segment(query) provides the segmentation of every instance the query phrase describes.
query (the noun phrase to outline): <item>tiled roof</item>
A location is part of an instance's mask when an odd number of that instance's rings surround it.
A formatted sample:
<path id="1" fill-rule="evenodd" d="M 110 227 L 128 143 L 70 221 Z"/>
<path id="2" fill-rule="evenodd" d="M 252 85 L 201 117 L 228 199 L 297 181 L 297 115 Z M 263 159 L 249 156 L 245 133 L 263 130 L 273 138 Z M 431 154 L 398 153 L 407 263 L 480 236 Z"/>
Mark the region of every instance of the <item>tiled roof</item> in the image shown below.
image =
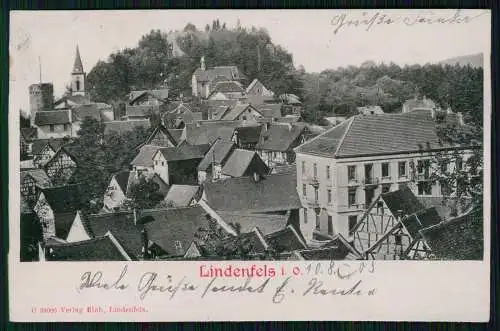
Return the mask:
<path id="1" fill-rule="evenodd" d="M 231 178 L 215 182 L 208 182 L 204 183 L 204 191 L 208 205 L 215 210 L 247 212 L 260 212 L 283 211 L 294 209 L 301 208 L 301 203 L 296 188 L 296 175 L 286 173 L 280 174 L 269 175 L 257 181 L 250 177 Z"/>
<path id="2" fill-rule="evenodd" d="M 197 68 L 194 73 L 194 74 L 199 82 L 204 82 L 211 81 L 215 78 L 220 76 L 224 77 L 229 80 L 239 80 L 245 77 L 241 74 L 236 66 L 218 66 L 220 67 L 215 67 L 204 70 Z"/>
<path id="3" fill-rule="evenodd" d="M 421 230 L 420 233 L 436 258 L 440 260 L 482 260 L 484 252 L 483 225 L 483 213 L 481 209 L 476 209 L 448 221 L 445 221 L 433 226 Z"/>
<path id="4" fill-rule="evenodd" d="M 267 241 L 276 251 L 281 252 L 291 251 L 303 249 L 307 249 L 307 245 L 303 242 L 301 238 L 298 234 L 293 226 L 290 225 L 285 228 L 272 233 L 265 236 Z"/>
<path id="5" fill-rule="evenodd" d="M 77 211 L 81 207 L 83 202 L 82 200 L 81 193 L 82 187 L 78 185 L 67 185 L 65 186 L 50 187 L 42 190 L 45 199 L 51 208 L 55 213 L 61 213 L 72 212 Z"/>
<path id="6" fill-rule="evenodd" d="M 39 154 L 46 145 L 48 144 L 54 151 L 55 152 L 63 145 L 71 142 L 71 140 L 67 138 L 53 138 L 51 139 L 37 139 L 33 141 L 32 148 L 32 153 L 35 155 Z"/>
<path id="7" fill-rule="evenodd" d="M 186 129 L 186 140 L 189 144 L 193 145 L 204 144 L 211 144 L 215 142 L 218 137 L 224 140 L 230 141 L 233 135 L 235 128 L 239 126 L 241 122 L 239 121 L 201 121 L 194 124 L 186 124 L 185 131 Z"/>
<path id="8" fill-rule="evenodd" d="M 152 167 L 153 167 L 153 157 L 156 152 L 163 147 L 150 145 L 145 145 L 140 148 L 139 152 L 131 162 L 130 164 L 133 166 Z"/>
<path id="9" fill-rule="evenodd" d="M 430 207 L 432 208 L 423 209 L 412 214 L 407 217 L 402 217 L 402 222 L 412 238 L 416 238 L 418 236 L 419 230 L 423 229 L 436 224 L 440 223 L 442 220 L 434 207 Z"/>
<path id="10" fill-rule="evenodd" d="M 281 118 L 282 116 L 281 110 L 282 106 L 282 104 L 278 104 L 274 103 L 274 104 L 269 103 L 265 103 L 258 106 L 258 111 L 266 118 Z"/>
<path id="11" fill-rule="evenodd" d="M 434 197 L 420 196 L 417 197 L 419 201 L 424 207 L 429 208 L 434 207 L 437 211 L 441 218 L 444 220 L 452 218 L 453 206 L 457 205 L 461 210 L 468 210 L 471 206 L 471 202 L 466 199 L 461 198 L 461 199 L 451 197 L 447 197 L 446 201 L 441 197 Z"/>
<path id="12" fill-rule="evenodd" d="M 240 177 L 247 174 L 247 170 L 252 166 L 256 168 L 252 169 L 259 174 L 264 175 L 268 173 L 269 169 L 256 152 L 240 149 L 235 149 L 226 162 L 222 168 L 222 174 L 227 175 L 233 177 Z"/>
<path id="13" fill-rule="evenodd" d="M 228 249 L 234 251 L 238 249 L 236 248 L 240 245 L 246 248 L 249 252 L 249 254 L 257 254 L 265 252 L 269 245 L 264 237 L 264 235 L 256 226 L 252 231 L 242 233 L 237 236 L 230 236 L 222 241 L 224 246 Z"/>
<path id="14" fill-rule="evenodd" d="M 133 102 L 137 99 L 145 94 L 148 94 L 161 101 L 166 101 L 168 98 L 169 90 L 166 88 L 162 89 L 145 90 L 135 91 L 131 91 L 129 95 L 130 100 L 129 103 Z"/>
<path id="15" fill-rule="evenodd" d="M 285 228 L 289 222 L 289 214 L 283 211 L 277 212 L 267 212 L 269 213 L 261 212 L 229 211 L 217 211 L 217 214 L 223 219 L 225 223 L 234 225 L 239 224 L 241 232 L 248 232 L 255 228 L 259 228 L 264 235 L 272 233 Z"/>
<path id="16" fill-rule="evenodd" d="M 28 127 L 30 128 L 20 128 L 20 132 L 22 137 L 27 141 L 29 141 L 33 139 L 36 139 L 37 133 L 37 129 L 32 127 Z"/>
<path id="17" fill-rule="evenodd" d="M 35 123 L 37 126 L 41 126 L 61 124 L 67 124 L 71 123 L 70 118 L 70 110 L 55 110 L 51 111 L 42 111 L 36 112 L 35 117 Z"/>
<path id="18" fill-rule="evenodd" d="M 207 100 L 203 102 L 206 105 L 208 113 L 209 113 L 211 117 L 209 117 L 210 119 L 217 120 L 221 119 L 226 112 L 232 107 L 236 105 L 238 102 L 238 100 Z"/>
<path id="19" fill-rule="evenodd" d="M 357 107 L 358 112 L 361 114 L 369 115 L 372 114 L 384 114 L 384 112 L 380 106 L 366 106 L 364 107 Z"/>
<path id="20" fill-rule="evenodd" d="M 288 165 L 276 165 L 273 169 L 273 173 L 278 173 L 276 174 L 283 173 L 296 173 L 296 166 L 295 164 L 292 164 Z"/>
<path id="21" fill-rule="evenodd" d="M 174 139 L 176 143 L 180 143 L 182 134 L 184 130 L 182 129 L 168 129 L 168 131 Z"/>
<path id="22" fill-rule="evenodd" d="M 176 161 L 195 159 L 203 159 L 210 146 L 209 144 L 197 145 L 181 144 L 180 146 L 174 147 L 160 148 L 157 152 L 162 153 L 167 162 Z"/>
<path id="23" fill-rule="evenodd" d="M 301 125 L 287 124 L 277 124 L 274 123 L 269 125 L 269 128 L 266 130 L 262 130 L 260 142 L 256 145 L 256 149 L 260 150 L 277 151 L 284 152 L 289 151 L 293 148 L 293 144 L 305 130 L 305 126 Z"/>
<path id="24" fill-rule="evenodd" d="M 197 195 L 200 190 L 200 186 L 190 185 L 178 185 L 176 184 L 171 186 L 164 200 L 169 201 L 174 205 L 171 207 L 188 207 L 190 203 Z"/>
<path id="25" fill-rule="evenodd" d="M 87 233 L 92 237 L 100 237 L 105 235 L 109 230 L 122 245 L 129 256 L 133 257 L 137 257 L 141 255 L 143 246 L 143 242 L 141 232 L 142 228 L 141 224 L 136 226 L 133 212 L 114 212 L 88 216 L 83 222 Z"/>
<path id="26" fill-rule="evenodd" d="M 188 248 L 191 242 L 195 239 L 195 235 L 199 228 L 207 226 L 206 212 L 201 208 L 197 206 L 195 207 L 164 209 L 159 209 L 142 212 L 153 220 L 145 224 L 149 240 L 161 247 L 169 255 L 183 255 Z M 176 241 L 179 241 L 184 251 L 176 251 Z"/>
<path id="27" fill-rule="evenodd" d="M 112 110 L 111 106 L 104 103 L 87 103 L 89 104 L 84 104 L 76 106 L 72 109 L 72 121 L 82 121 L 87 117 L 95 119 L 99 121 L 103 120 L 101 113 L 107 110 Z"/>
<path id="28" fill-rule="evenodd" d="M 234 81 L 221 81 L 216 83 L 213 89 L 212 93 L 216 93 L 219 92 L 223 93 L 234 92 L 243 92 L 244 90 L 243 88 L 238 82 Z"/>
<path id="29" fill-rule="evenodd" d="M 118 184 L 122 192 L 125 194 L 127 193 L 128 189 L 129 178 L 131 171 L 121 171 L 114 175 L 113 176 Z"/>
<path id="30" fill-rule="evenodd" d="M 383 200 L 393 215 L 396 215 L 399 210 L 403 211 L 401 216 L 409 215 L 417 212 L 425 208 L 421 203 L 420 203 L 418 199 L 408 187 L 404 186 L 404 187 L 398 190 L 385 193 L 381 194 Z"/>
<path id="31" fill-rule="evenodd" d="M 224 120 L 232 120 L 230 121 L 237 119 L 242 113 L 246 111 L 250 108 L 258 112 L 260 112 L 252 106 L 248 104 L 240 103 L 238 103 L 229 110 L 223 117 Z"/>
<path id="32" fill-rule="evenodd" d="M 93 239 L 67 243 L 51 243 L 45 245 L 45 257 L 47 261 L 130 261 L 131 259 L 126 253 L 118 241 L 113 237 L 111 233 Z"/>
<path id="33" fill-rule="evenodd" d="M 86 95 L 66 95 L 62 97 L 54 102 L 54 106 L 57 106 L 63 103 L 66 105 L 71 107 L 71 103 L 77 105 L 87 104 L 91 102 L 90 97 L 87 93 Z"/>
<path id="34" fill-rule="evenodd" d="M 50 187 L 51 185 L 50 179 L 44 169 L 32 169 L 30 170 L 25 170 L 21 171 L 20 175 L 21 177 L 21 183 L 24 183 L 23 182 L 26 177 L 27 176 L 31 177 L 35 181 L 35 185 L 40 188 L 44 189 Z"/>
<path id="35" fill-rule="evenodd" d="M 174 130 L 168 129 L 164 126 L 162 125 L 158 125 L 151 134 L 146 140 L 145 144 L 150 144 L 153 139 L 157 134 L 161 134 L 166 135 L 168 139 L 173 145 L 177 145 L 179 141 L 179 140 L 175 138 L 172 134 L 172 131 L 177 131 L 179 130 Z M 178 132 L 175 132 L 176 135 L 179 136 Z M 180 130 L 180 134 L 182 134 L 182 130 Z M 166 146 L 161 146 L 164 147 L 168 147 Z"/>
<path id="36" fill-rule="evenodd" d="M 150 121 L 146 119 L 147 120 L 136 120 L 120 121 L 116 121 L 104 122 L 104 133 L 107 134 L 112 133 L 110 132 L 115 132 L 119 134 L 123 134 L 134 130 L 134 128 L 139 127 L 141 126 L 145 128 L 149 128 L 150 126 Z"/>
<path id="37" fill-rule="evenodd" d="M 300 98 L 297 96 L 293 94 L 282 94 L 278 97 L 285 103 L 290 104 L 301 104 Z"/>
<path id="38" fill-rule="evenodd" d="M 231 153 L 235 147 L 233 142 L 220 139 L 218 139 L 210 148 L 198 166 L 198 171 L 207 171 L 213 162 L 217 164 L 224 164 Z"/>
<path id="39" fill-rule="evenodd" d="M 68 235 L 77 213 L 77 211 L 72 211 L 70 212 L 54 212 L 54 217 L 55 233 L 56 237 L 57 237 L 61 239 L 66 240 Z"/>
<path id="40" fill-rule="evenodd" d="M 126 105 L 126 109 L 125 114 L 126 117 L 135 117 L 146 118 L 150 117 L 154 110 L 154 106 L 150 105 Z"/>
<path id="41" fill-rule="evenodd" d="M 379 115 L 359 115 L 353 117 L 298 147 L 296 151 L 300 153 L 313 154 L 339 158 L 346 157 L 354 157 L 372 155 L 380 155 L 417 152 L 428 149 L 433 150 L 446 148 L 450 146 L 441 144 L 436 132 L 436 122 L 431 115 L 431 111 L 424 110 L 405 113 L 391 113 Z M 449 114 L 447 119 L 451 122 L 456 121 L 456 114 Z"/>

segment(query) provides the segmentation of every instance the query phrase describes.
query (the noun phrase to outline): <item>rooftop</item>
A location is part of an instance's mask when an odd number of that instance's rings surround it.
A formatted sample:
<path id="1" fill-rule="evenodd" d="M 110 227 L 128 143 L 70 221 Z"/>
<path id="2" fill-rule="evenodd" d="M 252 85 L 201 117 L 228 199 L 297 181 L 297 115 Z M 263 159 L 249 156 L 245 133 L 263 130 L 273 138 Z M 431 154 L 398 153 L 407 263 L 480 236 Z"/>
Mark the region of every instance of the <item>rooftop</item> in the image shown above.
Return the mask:
<path id="1" fill-rule="evenodd" d="M 210 148 L 198 166 L 198 171 L 207 171 L 213 163 L 219 164 L 223 164 L 227 159 L 235 147 L 233 142 L 220 139 L 218 139 Z"/>
<path id="2" fill-rule="evenodd" d="M 256 145 L 256 149 L 260 150 L 277 151 L 284 152 L 289 151 L 293 148 L 293 144 L 300 136 L 305 130 L 305 126 L 296 124 L 285 123 L 281 124 L 276 123 L 272 123 L 267 130 L 263 129 L 261 133 L 261 138 L 258 144 Z"/>
<path id="3" fill-rule="evenodd" d="M 52 125 L 61 124 L 71 124 L 70 117 L 70 110 L 54 110 L 52 111 L 42 111 L 36 112 L 35 117 L 35 125 L 40 126 Z"/>
<path id="4" fill-rule="evenodd" d="M 200 190 L 200 187 L 195 185 L 180 185 L 176 184 L 171 186 L 164 200 L 169 201 L 174 205 L 171 207 L 188 207 L 190 203 L 197 195 Z"/>

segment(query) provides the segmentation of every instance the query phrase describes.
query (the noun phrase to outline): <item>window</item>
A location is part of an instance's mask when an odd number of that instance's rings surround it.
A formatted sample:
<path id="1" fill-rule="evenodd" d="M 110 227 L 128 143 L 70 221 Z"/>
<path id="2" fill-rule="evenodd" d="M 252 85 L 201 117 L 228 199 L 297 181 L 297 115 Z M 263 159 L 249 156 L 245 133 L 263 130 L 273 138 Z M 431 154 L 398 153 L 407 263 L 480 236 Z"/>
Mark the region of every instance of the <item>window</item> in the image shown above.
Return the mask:
<path id="1" fill-rule="evenodd" d="M 432 186 L 430 182 L 426 181 L 420 181 L 422 182 L 418 182 L 417 187 L 418 185 L 418 194 L 421 195 L 431 195 L 432 193 Z"/>
<path id="2" fill-rule="evenodd" d="M 318 202 L 319 198 L 319 192 L 318 188 L 315 188 L 315 202 Z"/>
<path id="3" fill-rule="evenodd" d="M 64 131 L 68 131 L 69 129 L 69 124 L 64 124 Z"/>
<path id="4" fill-rule="evenodd" d="M 395 237 L 395 245 L 401 246 L 402 244 L 402 238 L 401 234 L 395 234 L 394 239 Z"/>
<path id="5" fill-rule="evenodd" d="M 382 163 L 382 177 L 389 177 L 390 171 L 390 164 L 388 163 Z"/>
<path id="6" fill-rule="evenodd" d="M 308 211 L 306 207 L 303 211 L 303 213 L 304 223 L 307 224 L 308 222 Z"/>
<path id="7" fill-rule="evenodd" d="M 319 213 L 316 213 L 315 216 L 315 226 L 316 230 L 320 230 L 320 217 Z"/>
<path id="8" fill-rule="evenodd" d="M 80 84 L 81 84 L 79 79 L 77 79 L 76 82 L 76 90 L 79 91 L 80 91 Z"/>
<path id="9" fill-rule="evenodd" d="M 332 201 L 332 190 L 328 189 L 327 192 L 327 199 L 328 203 L 331 203 Z"/>
<path id="10" fill-rule="evenodd" d="M 164 166 L 164 161 L 162 161 L 162 166 Z"/>
<path id="11" fill-rule="evenodd" d="M 326 167 L 326 178 L 329 179 L 330 179 L 330 167 L 328 164 Z"/>
<path id="12" fill-rule="evenodd" d="M 356 180 L 356 166 L 348 166 L 348 181 L 352 181 Z"/>
<path id="13" fill-rule="evenodd" d="M 54 125 L 52 124 L 50 124 L 49 127 L 50 132 L 54 132 Z"/>
<path id="14" fill-rule="evenodd" d="M 301 163 L 302 167 L 301 165 L 302 170 L 302 174 L 304 175 L 306 171 L 306 165 L 305 161 L 302 161 Z"/>
<path id="15" fill-rule="evenodd" d="M 400 161 L 402 162 L 398 162 L 398 174 L 399 178 L 407 176 L 406 175 L 406 161 Z"/>
<path id="16" fill-rule="evenodd" d="M 375 190 L 372 188 L 365 190 L 365 200 L 366 208 L 371 204 L 375 195 Z"/>
<path id="17" fill-rule="evenodd" d="M 365 164 L 364 168 L 365 172 L 365 178 L 367 182 L 371 182 L 371 181 L 373 178 L 373 164 Z"/>
<path id="18" fill-rule="evenodd" d="M 357 223 L 357 216 L 355 215 L 351 215 L 353 216 L 348 216 L 349 235 L 352 235 L 355 227 Z"/>
<path id="19" fill-rule="evenodd" d="M 308 185 L 304 184 L 302 186 L 302 192 L 303 196 L 306 196 L 307 194 L 307 186 Z"/>
<path id="20" fill-rule="evenodd" d="M 317 165 L 315 162 L 313 165 L 313 173 L 314 177 L 317 177 Z"/>
<path id="21" fill-rule="evenodd" d="M 356 189 L 354 188 L 350 188 L 348 192 L 348 206 L 350 207 L 356 204 Z"/>
<path id="22" fill-rule="evenodd" d="M 448 169 L 447 162 L 444 160 L 443 160 L 440 166 L 440 169 L 442 174 L 446 174 L 447 172 L 447 167 Z"/>
<path id="23" fill-rule="evenodd" d="M 456 160 L 456 168 L 457 172 L 459 170 L 463 170 L 463 161 L 461 157 L 458 157 Z"/>
<path id="24" fill-rule="evenodd" d="M 156 159 L 154 162 L 155 165 L 158 165 L 158 161 Z"/>
<path id="25" fill-rule="evenodd" d="M 329 235 L 333 235 L 333 217 L 330 215 L 328 215 L 328 222 L 327 226 L 328 232 Z"/>

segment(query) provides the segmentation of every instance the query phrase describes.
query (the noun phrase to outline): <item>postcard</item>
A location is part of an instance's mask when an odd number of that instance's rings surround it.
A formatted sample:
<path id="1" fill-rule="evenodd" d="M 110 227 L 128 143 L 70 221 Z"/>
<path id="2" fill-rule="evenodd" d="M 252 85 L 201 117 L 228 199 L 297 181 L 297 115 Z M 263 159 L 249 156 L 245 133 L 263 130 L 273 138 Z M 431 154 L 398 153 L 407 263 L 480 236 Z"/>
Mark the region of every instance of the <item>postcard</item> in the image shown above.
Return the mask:
<path id="1" fill-rule="evenodd" d="M 490 143 L 491 137 L 490 12 L 486 10 L 418 10 L 283 10 L 13 11 L 10 17 L 9 171 L 9 296 L 10 320 L 22 322 L 55 321 L 248 321 L 271 320 L 422 321 L 489 321 L 490 311 L 490 211 L 491 200 Z"/>

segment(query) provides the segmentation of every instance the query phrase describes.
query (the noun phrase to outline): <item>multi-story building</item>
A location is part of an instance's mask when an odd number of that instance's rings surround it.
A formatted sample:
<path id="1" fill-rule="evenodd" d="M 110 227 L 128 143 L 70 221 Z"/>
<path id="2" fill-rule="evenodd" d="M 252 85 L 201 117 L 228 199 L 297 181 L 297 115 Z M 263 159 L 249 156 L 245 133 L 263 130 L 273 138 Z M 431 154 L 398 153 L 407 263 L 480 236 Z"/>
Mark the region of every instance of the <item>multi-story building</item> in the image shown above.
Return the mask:
<path id="1" fill-rule="evenodd" d="M 358 222 L 362 214 L 380 193 L 397 190 L 402 183 L 408 185 L 417 196 L 427 196 L 438 197 L 442 195 L 440 184 L 432 179 L 434 154 L 439 151 L 450 150 L 453 146 L 441 143 L 436 132 L 435 111 L 422 111 L 404 113 L 376 115 L 361 115 L 353 117 L 296 148 L 297 188 L 304 208 L 300 216 L 302 233 L 307 240 L 311 240 L 315 232 L 331 235 L 340 234 L 352 241 L 352 230 Z M 462 148 L 456 166 L 463 167 L 464 161 L 470 155 L 471 149 Z M 445 114 L 447 120 L 462 122 L 460 114 Z M 452 168 L 456 165 L 448 164 L 448 168 Z"/>

